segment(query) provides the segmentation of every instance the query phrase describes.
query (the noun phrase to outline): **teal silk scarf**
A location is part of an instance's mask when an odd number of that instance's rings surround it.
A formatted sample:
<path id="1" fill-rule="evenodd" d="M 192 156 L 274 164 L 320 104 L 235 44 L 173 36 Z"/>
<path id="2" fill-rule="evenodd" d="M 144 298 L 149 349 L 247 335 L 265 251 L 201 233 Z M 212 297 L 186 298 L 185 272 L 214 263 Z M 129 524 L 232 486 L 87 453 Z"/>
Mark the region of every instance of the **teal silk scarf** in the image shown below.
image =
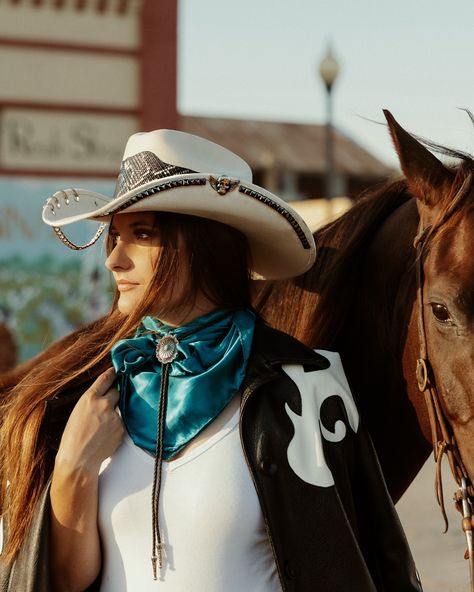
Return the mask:
<path id="1" fill-rule="evenodd" d="M 163 439 L 163 458 L 168 459 L 185 446 L 222 411 L 239 388 L 244 378 L 252 344 L 256 316 L 250 311 L 245 309 L 233 312 L 218 310 L 202 316 L 187 324 L 179 327 L 171 327 L 150 316 L 144 318 L 134 337 L 120 341 L 111 349 L 112 361 L 117 374 L 120 394 L 119 407 L 127 430 L 135 444 L 155 455 L 157 439 L 157 419 L 160 396 L 161 365 L 156 356 L 156 348 L 159 341 L 164 335 L 173 335 L 177 340 L 177 357 L 170 365 L 167 403 Z"/>

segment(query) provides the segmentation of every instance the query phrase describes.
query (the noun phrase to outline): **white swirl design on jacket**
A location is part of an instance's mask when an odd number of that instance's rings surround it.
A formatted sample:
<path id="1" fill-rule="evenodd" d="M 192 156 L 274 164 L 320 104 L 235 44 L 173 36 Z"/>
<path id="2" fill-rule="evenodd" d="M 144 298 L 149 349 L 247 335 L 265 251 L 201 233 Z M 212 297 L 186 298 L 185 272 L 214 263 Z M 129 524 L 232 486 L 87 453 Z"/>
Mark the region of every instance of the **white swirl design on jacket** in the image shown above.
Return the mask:
<path id="1" fill-rule="evenodd" d="M 327 441 L 336 442 L 343 440 L 346 434 L 346 424 L 341 420 L 336 421 L 333 433 L 322 425 L 320 414 L 320 409 L 325 400 L 332 396 L 338 396 L 343 402 L 351 429 L 356 433 L 359 425 L 359 414 L 351 393 L 342 365 L 339 354 L 321 350 L 316 350 L 330 361 L 330 367 L 326 369 L 307 372 L 299 365 L 283 365 L 282 368 L 297 386 L 301 396 L 301 416 L 296 413 L 285 403 L 285 409 L 294 426 L 295 433 L 289 445 L 287 453 L 288 461 L 293 471 L 304 481 L 310 484 L 322 487 L 328 487 L 334 485 L 334 479 L 325 459 L 322 442 L 322 435 Z"/>

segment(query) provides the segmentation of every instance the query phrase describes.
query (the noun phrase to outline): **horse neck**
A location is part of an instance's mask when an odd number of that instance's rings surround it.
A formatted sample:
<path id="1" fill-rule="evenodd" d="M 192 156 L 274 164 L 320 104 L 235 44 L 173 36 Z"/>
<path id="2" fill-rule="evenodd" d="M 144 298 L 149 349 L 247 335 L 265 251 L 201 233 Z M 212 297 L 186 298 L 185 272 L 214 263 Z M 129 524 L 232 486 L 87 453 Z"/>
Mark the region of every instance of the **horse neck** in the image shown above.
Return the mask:
<path id="1" fill-rule="evenodd" d="M 418 391 L 414 373 L 418 346 L 416 319 L 416 290 L 414 237 L 418 227 L 418 215 L 415 200 L 410 200 L 393 212 L 376 233 L 367 253 L 361 272 L 350 317 L 338 339 L 337 347 L 341 353 L 348 375 L 358 395 L 358 401 L 374 441 L 391 492 L 395 500 L 401 495 L 419 470 L 429 454 L 429 426 L 423 400 Z M 400 458 L 405 457 L 402 464 Z"/>
<path id="2" fill-rule="evenodd" d="M 355 304 L 355 326 L 368 329 L 373 340 L 368 346 L 383 350 L 389 347 L 391 353 L 396 354 L 399 360 L 406 340 L 408 323 L 416 296 L 415 269 L 415 251 L 412 243 L 418 227 L 418 216 L 415 200 L 410 200 L 393 212 L 376 233 L 366 255 L 359 280 Z"/>

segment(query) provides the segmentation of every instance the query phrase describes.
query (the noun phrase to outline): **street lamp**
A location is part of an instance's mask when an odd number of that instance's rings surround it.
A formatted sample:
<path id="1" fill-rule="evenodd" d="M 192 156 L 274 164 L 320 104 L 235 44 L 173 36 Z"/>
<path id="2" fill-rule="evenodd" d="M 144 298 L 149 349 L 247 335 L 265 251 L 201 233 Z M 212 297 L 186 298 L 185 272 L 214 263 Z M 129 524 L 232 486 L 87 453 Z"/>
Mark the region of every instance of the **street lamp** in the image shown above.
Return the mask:
<path id="1" fill-rule="evenodd" d="M 326 193 L 326 197 L 330 199 L 335 197 L 334 153 L 334 149 L 332 115 L 332 91 L 334 83 L 340 71 L 339 65 L 334 55 L 333 55 L 331 46 L 328 46 L 326 54 L 319 65 L 319 74 L 326 88 L 326 124 L 325 145 L 326 167 L 325 177 Z"/>

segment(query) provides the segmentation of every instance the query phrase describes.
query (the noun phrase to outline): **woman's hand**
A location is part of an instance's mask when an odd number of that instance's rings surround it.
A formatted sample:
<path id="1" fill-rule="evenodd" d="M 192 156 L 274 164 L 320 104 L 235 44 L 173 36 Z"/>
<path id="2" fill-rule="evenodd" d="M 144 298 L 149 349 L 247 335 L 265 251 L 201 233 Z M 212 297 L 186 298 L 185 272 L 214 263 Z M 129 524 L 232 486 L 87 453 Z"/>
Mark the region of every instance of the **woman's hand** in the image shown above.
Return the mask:
<path id="1" fill-rule="evenodd" d="M 100 570 L 101 562 L 100 542 L 97 522 L 98 504 L 98 485 L 100 464 L 114 453 L 123 439 L 124 429 L 120 418 L 115 409 L 119 396 L 117 390 L 111 387 L 116 377 L 112 368 L 99 376 L 89 389 L 83 394 L 72 411 L 64 431 L 56 458 L 50 494 L 51 506 L 51 575 L 54 592 L 80 592 L 88 588 L 95 580 Z"/>
<path id="2" fill-rule="evenodd" d="M 99 376 L 91 386 L 80 398 L 74 408 L 65 427 L 56 459 L 56 465 L 66 465 L 70 470 L 75 468 L 98 473 L 101 463 L 113 454 L 122 441 L 124 432 L 123 424 L 115 409 L 119 398 L 118 391 L 112 387 L 116 377 L 114 369 L 110 368 Z"/>

